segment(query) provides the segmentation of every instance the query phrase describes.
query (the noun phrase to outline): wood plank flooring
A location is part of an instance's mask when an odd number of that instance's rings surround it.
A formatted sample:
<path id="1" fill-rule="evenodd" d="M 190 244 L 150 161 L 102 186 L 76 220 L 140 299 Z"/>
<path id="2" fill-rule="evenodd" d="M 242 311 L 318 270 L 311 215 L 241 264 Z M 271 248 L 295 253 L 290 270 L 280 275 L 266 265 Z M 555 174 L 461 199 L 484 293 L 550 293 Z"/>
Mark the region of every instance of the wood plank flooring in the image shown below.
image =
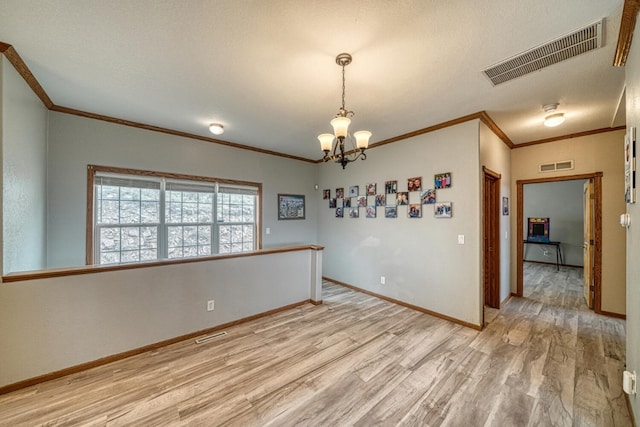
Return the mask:
<path id="1" fill-rule="evenodd" d="M 533 426 L 631 426 L 621 386 L 624 357 L 625 321 L 592 314 L 581 300 L 581 269 L 564 267 L 556 274 L 555 267 L 526 263 L 525 298 L 511 298 L 480 333 L 328 282 L 323 285 L 323 306 L 306 305 L 227 329 L 228 335 L 200 346 L 188 341 L 49 382 L 0 396 L 0 426 L 64 425 L 117 426 L 126 425 L 145 426 L 182 425 L 205 426 Z"/>

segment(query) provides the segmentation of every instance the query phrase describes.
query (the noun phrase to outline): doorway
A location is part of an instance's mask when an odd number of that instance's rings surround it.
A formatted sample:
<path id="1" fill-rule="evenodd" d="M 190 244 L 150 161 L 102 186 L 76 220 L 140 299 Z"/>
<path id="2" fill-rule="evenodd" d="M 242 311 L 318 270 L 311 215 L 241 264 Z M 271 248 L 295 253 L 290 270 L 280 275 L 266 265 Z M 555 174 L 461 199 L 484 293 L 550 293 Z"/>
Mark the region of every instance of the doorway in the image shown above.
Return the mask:
<path id="1" fill-rule="evenodd" d="M 589 291 L 592 295 L 593 308 L 596 313 L 601 313 L 601 267 L 602 255 L 601 251 L 602 235 L 602 171 L 591 174 L 577 175 L 558 177 L 516 181 L 517 189 L 517 215 L 516 222 L 517 274 L 517 296 L 522 297 L 524 292 L 523 287 L 523 277 L 524 231 L 523 221 L 524 205 L 524 185 L 528 184 L 578 180 L 588 180 L 592 188 L 589 192 L 589 199 L 592 203 L 589 208 L 592 235 L 589 239 L 589 250 L 592 268 L 585 267 L 589 274 Z"/>
<path id="2" fill-rule="evenodd" d="M 484 305 L 498 309 L 500 308 L 500 215 L 501 211 L 500 196 L 500 189 L 501 175 L 488 169 L 483 166 L 483 273 Z"/>

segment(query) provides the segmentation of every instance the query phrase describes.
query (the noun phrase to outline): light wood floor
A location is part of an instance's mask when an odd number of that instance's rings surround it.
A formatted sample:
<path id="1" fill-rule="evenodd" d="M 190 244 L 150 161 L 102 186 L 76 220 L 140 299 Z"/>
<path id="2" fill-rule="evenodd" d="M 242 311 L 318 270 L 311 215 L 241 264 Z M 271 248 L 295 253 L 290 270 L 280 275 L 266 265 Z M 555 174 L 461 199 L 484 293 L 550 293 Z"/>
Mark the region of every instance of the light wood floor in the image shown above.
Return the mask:
<path id="1" fill-rule="evenodd" d="M 557 275 L 554 266 L 527 265 L 526 299 L 512 298 L 493 318 L 483 332 L 472 330 L 332 284 L 324 284 L 323 306 L 306 305 L 228 329 L 228 335 L 204 345 L 185 342 L 22 390 L 0 397 L 0 426 L 38 425 L 155 426 L 164 425 L 227 426 L 389 426 L 400 425 L 423 426 L 631 426 L 620 382 L 624 353 L 625 321 L 594 315 L 580 301 L 580 269 L 563 268 Z"/>

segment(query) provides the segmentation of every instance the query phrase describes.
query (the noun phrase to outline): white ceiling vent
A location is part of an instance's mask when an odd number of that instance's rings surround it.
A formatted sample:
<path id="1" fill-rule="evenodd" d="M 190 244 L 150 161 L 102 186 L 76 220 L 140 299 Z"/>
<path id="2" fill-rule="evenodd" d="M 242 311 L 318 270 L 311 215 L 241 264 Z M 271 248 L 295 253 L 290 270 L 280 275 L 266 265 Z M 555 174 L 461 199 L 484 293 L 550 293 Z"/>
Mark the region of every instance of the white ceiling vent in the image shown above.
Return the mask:
<path id="1" fill-rule="evenodd" d="M 603 18 L 597 22 L 535 48 L 529 50 L 486 69 L 482 72 L 487 76 L 494 86 L 536 71 L 546 67 L 601 47 L 603 43 Z"/>
<path id="2" fill-rule="evenodd" d="M 567 160 L 565 161 L 561 161 L 552 163 L 540 164 L 539 167 L 539 172 L 551 172 L 565 170 L 570 170 L 574 169 L 574 160 Z"/>

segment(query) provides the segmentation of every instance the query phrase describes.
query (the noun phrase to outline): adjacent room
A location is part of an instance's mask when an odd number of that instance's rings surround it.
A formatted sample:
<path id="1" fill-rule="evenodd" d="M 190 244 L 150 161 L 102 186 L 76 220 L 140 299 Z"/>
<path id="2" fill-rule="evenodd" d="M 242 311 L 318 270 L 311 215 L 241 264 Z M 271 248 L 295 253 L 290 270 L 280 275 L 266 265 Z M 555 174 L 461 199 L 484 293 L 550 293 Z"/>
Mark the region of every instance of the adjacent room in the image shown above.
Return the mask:
<path id="1" fill-rule="evenodd" d="M 636 20 L 640 6 L 637 0 L 499 0 L 480 5 L 473 1 L 357 1 L 213 0 L 204 2 L 3 0 L 0 9 L 0 138 L 2 175 L 0 261 L 0 425 L 306 425 L 635 426 L 640 419 L 635 373 L 640 370 L 640 279 L 635 147 L 640 116 L 640 44 Z"/>

